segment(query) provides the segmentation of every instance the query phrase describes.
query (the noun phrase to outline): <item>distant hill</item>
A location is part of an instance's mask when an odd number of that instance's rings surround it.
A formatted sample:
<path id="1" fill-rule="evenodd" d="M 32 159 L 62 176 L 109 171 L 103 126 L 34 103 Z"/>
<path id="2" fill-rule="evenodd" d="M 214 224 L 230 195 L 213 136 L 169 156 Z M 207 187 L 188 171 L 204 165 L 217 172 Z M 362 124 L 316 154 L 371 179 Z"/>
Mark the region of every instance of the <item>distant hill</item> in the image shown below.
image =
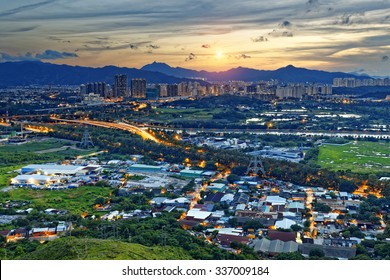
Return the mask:
<path id="1" fill-rule="evenodd" d="M 113 66 L 107 66 L 100 68 L 51 64 L 37 61 L 23 61 L 19 62 L 8 62 L 0 63 L 0 86 L 33 85 L 31 84 L 46 85 L 78 85 L 90 82 L 106 82 L 112 85 L 113 83 L 115 74 L 127 74 L 129 79 L 129 84 L 132 78 L 145 78 L 148 83 L 177 83 L 188 80 L 184 78 L 170 76 L 163 73 L 141 70 L 134 68 L 121 68 Z"/>
<path id="2" fill-rule="evenodd" d="M 369 76 L 356 75 L 348 73 L 338 72 L 329 72 L 317 70 L 312 70 L 304 68 L 298 68 L 291 65 L 275 70 L 258 70 L 249 68 L 239 67 L 230 69 L 230 70 L 219 72 L 197 71 L 179 67 L 172 67 L 164 63 L 154 62 L 153 63 L 143 66 L 141 70 L 158 72 L 173 76 L 184 78 L 204 78 L 208 81 L 226 81 L 230 80 L 255 81 L 276 79 L 284 82 L 307 82 L 326 83 L 331 84 L 336 77 L 347 78 L 366 78 Z"/>
<path id="3" fill-rule="evenodd" d="M 183 249 L 169 246 L 161 247 L 148 247 L 138 244 L 128 243 L 115 240 L 108 240 L 66 237 L 54 240 L 40 247 L 34 252 L 23 255 L 20 259 L 35 260 L 161 260 L 192 259 Z"/>
<path id="4" fill-rule="evenodd" d="M 18 62 L 8 62 L 0 63 L 0 86 L 6 86 L 29 85 L 35 84 L 40 85 L 79 85 L 83 83 L 104 81 L 110 84 L 113 84 L 115 74 L 128 74 L 129 81 L 133 78 L 145 78 L 148 83 L 179 83 L 183 81 L 188 81 L 199 78 L 203 78 L 209 81 L 227 81 L 232 80 L 251 81 L 255 81 L 276 79 L 283 82 L 305 82 L 332 83 L 334 77 L 347 77 L 362 78 L 368 76 L 359 76 L 351 74 L 339 72 L 329 72 L 295 67 L 291 65 L 275 70 L 259 70 L 241 67 L 234 68 L 226 71 L 218 72 L 199 71 L 178 67 L 172 67 L 164 63 L 155 62 L 144 66 L 140 69 L 109 66 L 98 68 L 54 64 L 37 61 L 22 61 Z"/>
<path id="5" fill-rule="evenodd" d="M 343 87 L 339 87 L 333 88 L 333 94 L 352 95 L 356 95 L 356 97 L 363 98 L 370 98 L 385 99 L 387 95 L 390 95 L 390 86 L 362 86 L 364 87 L 347 88 Z"/>

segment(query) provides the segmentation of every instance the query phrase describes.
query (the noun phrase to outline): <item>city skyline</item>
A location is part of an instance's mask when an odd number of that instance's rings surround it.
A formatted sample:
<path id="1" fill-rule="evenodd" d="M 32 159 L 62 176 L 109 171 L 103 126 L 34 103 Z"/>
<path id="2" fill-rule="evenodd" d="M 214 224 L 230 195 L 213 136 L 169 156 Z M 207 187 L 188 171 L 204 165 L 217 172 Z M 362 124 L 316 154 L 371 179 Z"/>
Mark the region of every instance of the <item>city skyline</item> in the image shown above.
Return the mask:
<path id="1" fill-rule="evenodd" d="M 99 5 L 92 1 L 67 1 L 49 0 L 47 1 L 19 1 L 4 4 L 0 17 L 3 23 L 0 29 L 0 34 L 5 39 L 0 42 L 0 62 L 27 60 L 38 60 L 55 63 L 98 67 L 106 65 L 115 65 L 123 67 L 140 67 L 154 61 L 163 61 L 170 65 L 198 70 L 221 71 L 240 66 L 258 69 L 272 70 L 291 64 L 300 67 L 333 71 L 364 73 L 371 75 L 386 76 L 390 75 L 390 36 L 387 31 L 390 27 L 390 1 L 331 1 L 309 0 L 274 1 L 270 3 L 261 3 L 249 0 L 233 3 L 221 1 L 198 1 L 194 3 L 186 1 L 171 0 L 158 3 L 146 3 L 138 0 L 126 1 L 99 1 Z"/>

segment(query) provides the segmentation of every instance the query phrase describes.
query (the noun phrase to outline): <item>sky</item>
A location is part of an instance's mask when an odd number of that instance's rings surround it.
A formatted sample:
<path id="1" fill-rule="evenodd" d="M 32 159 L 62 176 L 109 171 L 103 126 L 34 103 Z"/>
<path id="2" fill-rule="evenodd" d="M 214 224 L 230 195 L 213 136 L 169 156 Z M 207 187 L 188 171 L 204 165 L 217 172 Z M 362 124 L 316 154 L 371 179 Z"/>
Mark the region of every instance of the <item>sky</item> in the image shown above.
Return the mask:
<path id="1" fill-rule="evenodd" d="M 291 64 L 295 66 L 321 70 L 363 73 L 379 76 L 390 76 L 390 0 L 377 1 L 345 0 L 242 0 L 238 1 L 224 0 L 94 0 L 20 0 L 14 1 L 0 0 L 0 61 L 39 60 L 52 63 L 98 67 L 109 65 L 139 68 L 154 61 L 164 62 L 170 65 L 200 70 L 221 71 L 240 66 L 259 69 L 272 70 Z"/>

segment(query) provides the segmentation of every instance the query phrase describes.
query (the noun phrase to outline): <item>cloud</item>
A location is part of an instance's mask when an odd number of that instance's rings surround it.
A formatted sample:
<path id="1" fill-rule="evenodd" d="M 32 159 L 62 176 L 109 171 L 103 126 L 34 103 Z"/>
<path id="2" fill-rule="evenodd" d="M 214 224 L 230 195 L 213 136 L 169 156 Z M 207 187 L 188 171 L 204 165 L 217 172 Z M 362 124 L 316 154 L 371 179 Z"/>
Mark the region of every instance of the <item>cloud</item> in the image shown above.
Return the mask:
<path id="1" fill-rule="evenodd" d="M 279 24 L 279 27 L 283 28 L 287 28 L 287 29 L 292 27 L 292 23 L 288 21 L 283 21 L 283 22 Z"/>
<path id="2" fill-rule="evenodd" d="M 203 43 L 202 48 L 211 48 L 211 45 L 209 44 L 204 44 Z"/>
<path id="3" fill-rule="evenodd" d="M 237 59 L 248 59 L 252 57 L 250 56 L 245 54 L 241 54 L 234 57 Z"/>
<path id="4" fill-rule="evenodd" d="M 194 53 L 190 53 L 186 59 L 184 60 L 187 61 L 195 60 L 197 57 Z"/>
<path id="5" fill-rule="evenodd" d="M 265 42 L 269 40 L 264 36 L 257 36 L 259 37 L 251 38 L 252 42 L 256 42 L 254 43 L 261 42 Z"/>
<path id="6" fill-rule="evenodd" d="M 29 52 L 26 53 L 22 55 L 16 55 L 16 56 L 8 54 L 8 53 L 1 52 L 0 55 L 0 61 L 3 62 L 10 61 L 8 62 L 17 61 L 30 61 L 37 60 L 37 59 L 33 57 L 33 55 Z"/>
<path id="7" fill-rule="evenodd" d="M 274 29 L 273 31 L 268 33 L 269 36 L 274 37 L 293 37 L 293 33 L 290 31 L 284 31 L 276 30 Z"/>
<path id="8" fill-rule="evenodd" d="M 42 60 L 54 60 L 58 59 L 71 58 L 77 57 L 79 56 L 75 53 L 65 52 L 60 52 L 53 50 L 46 50 L 42 53 L 39 53 L 35 55 L 35 58 Z"/>
<path id="9" fill-rule="evenodd" d="M 139 47 L 135 44 L 131 44 L 129 45 L 130 49 L 135 50 L 139 49 L 137 48 Z"/>
<path id="10" fill-rule="evenodd" d="M 22 6 L 12 9 L 6 11 L 0 12 L 0 17 L 11 15 L 18 13 L 23 12 L 30 10 L 46 5 L 58 1 L 56 0 L 48 0 L 50 1 L 45 1 L 33 4 L 26 5 Z"/>
<path id="11" fill-rule="evenodd" d="M 319 1 L 317 0 L 308 0 L 307 4 L 310 5 L 314 5 L 319 3 Z"/>
<path id="12" fill-rule="evenodd" d="M 34 26 L 24 27 L 12 30 L 11 32 L 26 32 L 31 31 L 37 28 L 38 27 L 40 26 L 36 25 Z"/>
<path id="13" fill-rule="evenodd" d="M 97 40 L 84 42 L 87 43 L 83 45 L 83 48 L 78 48 L 74 51 L 76 52 L 84 50 L 85 51 L 91 51 L 122 50 L 129 49 L 134 50 L 138 50 L 140 46 L 142 46 L 148 44 L 149 44 L 145 47 L 151 50 L 159 48 L 159 46 L 154 45 L 150 44 L 152 42 L 150 41 L 145 41 L 137 42 L 122 44 L 116 44 L 119 42 L 112 42 L 104 41 L 107 39 L 102 39 L 104 40 Z M 96 45 L 94 46 L 89 46 L 91 45 Z"/>
<path id="14" fill-rule="evenodd" d="M 345 13 L 340 17 L 338 21 L 334 22 L 337 24 L 342 25 L 346 25 L 359 24 L 364 22 L 364 18 L 365 14 L 364 12 L 362 13 Z"/>
<path id="15" fill-rule="evenodd" d="M 153 49 L 159 49 L 160 47 L 161 46 L 150 44 L 145 47 L 152 50 Z"/>
<path id="16" fill-rule="evenodd" d="M 45 50 L 45 51 L 41 53 L 37 53 L 34 55 L 30 52 L 20 55 L 11 55 L 7 53 L 2 52 L 1 54 L 0 52 L 0 61 L 28 61 L 47 60 L 51 60 L 62 59 L 78 57 L 78 55 L 74 53 L 66 52 L 61 52 L 53 50 Z"/>
<path id="17" fill-rule="evenodd" d="M 389 56 L 385 55 L 386 56 L 382 56 L 381 61 L 384 62 L 390 61 L 388 60 L 390 59 Z"/>

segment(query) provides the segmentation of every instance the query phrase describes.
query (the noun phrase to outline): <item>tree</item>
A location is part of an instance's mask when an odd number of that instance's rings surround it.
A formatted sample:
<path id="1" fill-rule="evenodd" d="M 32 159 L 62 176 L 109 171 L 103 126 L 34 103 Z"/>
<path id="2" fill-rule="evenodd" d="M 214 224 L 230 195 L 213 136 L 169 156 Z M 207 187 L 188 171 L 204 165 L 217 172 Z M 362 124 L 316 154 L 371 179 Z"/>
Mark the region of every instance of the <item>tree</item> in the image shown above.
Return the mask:
<path id="1" fill-rule="evenodd" d="M 227 181 L 231 184 L 232 184 L 236 181 L 240 180 L 240 177 L 238 175 L 234 174 L 230 174 L 227 178 Z"/>
<path id="2" fill-rule="evenodd" d="M 255 220 L 249 220 L 245 222 L 243 226 L 243 230 L 246 231 L 249 229 L 257 230 L 258 229 L 264 227 L 259 221 Z"/>
<path id="3" fill-rule="evenodd" d="M 278 260 L 304 260 L 305 258 L 298 252 L 291 252 L 287 253 L 281 253 L 277 255 L 275 259 Z"/>
<path id="4" fill-rule="evenodd" d="M 105 203 L 105 198 L 103 197 L 99 197 L 95 199 L 95 204 L 104 205 Z"/>
<path id="5" fill-rule="evenodd" d="M 230 220 L 229 218 L 229 223 L 231 227 L 237 227 L 238 226 L 238 222 L 237 218 L 231 218 Z"/>
<path id="6" fill-rule="evenodd" d="M 325 252 L 324 254 L 323 250 L 317 248 L 313 248 L 315 249 L 310 250 L 309 255 L 309 257 L 313 257 L 322 258 L 325 256 Z"/>
<path id="7" fill-rule="evenodd" d="M 294 232 L 298 232 L 302 230 L 303 228 L 300 226 L 296 224 L 295 224 L 290 227 Z"/>
<path id="8" fill-rule="evenodd" d="M 374 250 L 375 255 L 379 256 L 383 258 L 389 258 L 390 256 L 390 243 L 387 243 L 383 244 L 379 244 L 375 245 Z"/>

